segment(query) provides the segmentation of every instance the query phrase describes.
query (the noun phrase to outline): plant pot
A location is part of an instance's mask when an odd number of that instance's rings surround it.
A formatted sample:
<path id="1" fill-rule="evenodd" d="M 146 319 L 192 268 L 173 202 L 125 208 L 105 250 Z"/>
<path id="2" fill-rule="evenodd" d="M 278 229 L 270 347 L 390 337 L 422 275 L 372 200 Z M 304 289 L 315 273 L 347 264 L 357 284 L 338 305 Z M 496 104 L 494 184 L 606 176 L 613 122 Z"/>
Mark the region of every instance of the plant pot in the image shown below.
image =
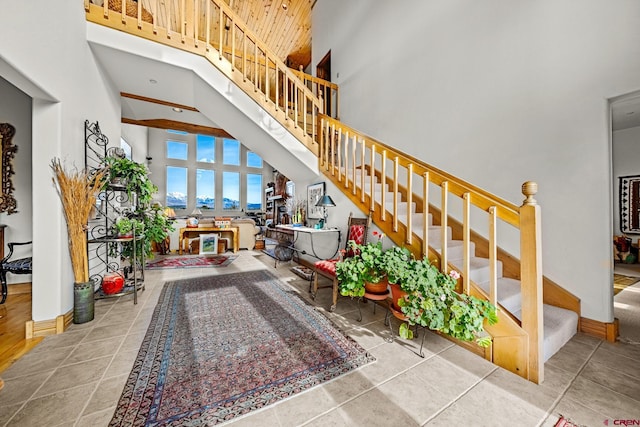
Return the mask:
<path id="1" fill-rule="evenodd" d="M 366 282 L 365 285 L 365 291 L 366 293 L 377 294 L 383 294 L 387 292 L 388 282 L 385 277 L 384 279 L 380 280 L 379 282 L 375 283 Z"/>
<path id="2" fill-rule="evenodd" d="M 84 283 L 74 283 L 74 301 L 73 322 L 76 324 L 81 324 L 94 320 L 94 293 L 93 282 L 89 281 Z"/>
<path id="3" fill-rule="evenodd" d="M 398 304 L 398 300 L 405 297 L 407 294 L 407 292 L 402 290 L 399 284 L 391 283 L 389 283 L 391 289 L 392 301 L 392 308 L 397 311 L 401 312 L 401 308 Z"/>
<path id="4" fill-rule="evenodd" d="M 102 290 L 105 295 L 110 295 L 118 293 L 122 291 L 124 287 L 124 277 L 119 274 L 108 274 L 110 275 L 105 275 L 102 281 Z"/>

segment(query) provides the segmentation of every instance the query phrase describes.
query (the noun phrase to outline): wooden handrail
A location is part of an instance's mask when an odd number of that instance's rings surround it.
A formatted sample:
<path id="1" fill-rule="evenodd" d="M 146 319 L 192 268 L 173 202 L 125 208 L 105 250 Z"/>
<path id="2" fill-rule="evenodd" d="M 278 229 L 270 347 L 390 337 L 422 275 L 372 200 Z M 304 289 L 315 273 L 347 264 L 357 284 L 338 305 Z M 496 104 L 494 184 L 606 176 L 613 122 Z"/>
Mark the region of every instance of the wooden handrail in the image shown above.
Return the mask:
<path id="1" fill-rule="evenodd" d="M 537 189 L 534 183 L 526 183 L 522 188 L 527 200 L 520 207 L 364 134 L 324 114 L 320 114 L 320 152 L 319 165 L 327 177 L 364 210 L 371 210 L 373 222 L 398 245 L 407 247 L 417 256 L 427 256 L 445 272 L 460 267 L 463 279 L 462 290 L 466 293 L 485 298 L 497 305 L 499 250 L 499 222 L 519 230 L 521 245 L 520 277 L 522 293 L 522 323 L 503 309 L 499 312 L 500 322 L 487 330 L 496 338 L 490 356 L 518 374 L 537 383 L 543 381 L 542 344 L 542 278 L 540 240 L 540 209 L 532 198 Z M 481 213 L 486 216 L 489 290 L 487 294 L 470 279 L 471 259 L 476 255 L 471 252 L 471 231 L 472 211 L 477 222 Z M 449 218 L 458 218 L 462 224 L 462 266 L 454 267 L 449 261 Z M 429 234 L 436 231 L 428 226 L 427 214 L 433 209 L 428 197 L 434 197 L 440 208 L 438 250 L 434 250 L 429 244 Z M 422 213 L 422 221 L 413 223 L 413 200 L 421 201 L 415 205 L 415 213 Z M 460 211 L 452 212 L 453 205 L 460 205 Z M 381 184 L 380 192 L 376 194 L 375 183 Z M 460 203 L 451 203 L 450 198 L 459 199 Z M 371 179 L 365 183 L 365 171 Z M 388 190 L 392 197 L 385 196 Z"/>

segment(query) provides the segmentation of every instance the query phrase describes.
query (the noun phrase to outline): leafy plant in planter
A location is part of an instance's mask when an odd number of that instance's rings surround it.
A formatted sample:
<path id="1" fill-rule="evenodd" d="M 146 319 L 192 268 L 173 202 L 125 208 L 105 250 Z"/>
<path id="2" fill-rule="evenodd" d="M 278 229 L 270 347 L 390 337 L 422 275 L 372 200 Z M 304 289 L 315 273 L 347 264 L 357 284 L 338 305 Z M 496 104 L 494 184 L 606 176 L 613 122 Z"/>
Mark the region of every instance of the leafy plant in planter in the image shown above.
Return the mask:
<path id="1" fill-rule="evenodd" d="M 478 345 L 485 347 L 490 345 L 492 338 L 479 336 L 484 330 L 484 319 L 493 324 L 498 321 L 496 307 L 487 301 L 455 291 L 457 280 L 460 276 L 457 271 L 452 271 L 448 274 L 443 273 L 435 266 L 426 260 L 413 260 L 410 272 L 401 288 L 408 294 L 397 302 L 409 323 L 403 323 L 400 328 L 400 335 L 405 338 L 409 338 L 413 335 L 408 326 L 416 324 L 441 332 L 463 341 L 471 341 L 475 340 Z"/>
<path id="2" fill-rule="evenodd" d="M 360 297 L 365 294 L 365 287 L 367 283 L 378 283 L 385 277 L 385 273 L 382 263 L 382 256 L 384 252 L 382 248 L 382 234 L 374 232 L 374 236 L 379 236 L 378 240 L 374 243 L 358 244 L 353 241 L 349 241 L 346 251 L 344 251 L 342 260 L 336 263 L 336 275 L 339 285 L 340 292 L 342 296 Z M 344 253 L 351 255 L 352 256 L 344 256 Z"/>
<path id="3" fill-rule="evenodd" d="M 115 185 L 119 184 L 124 186 L 130 198 L 134 193 L 137 197 L 138 206 L 148 206 L 152 199 L 153 194 L 159 190 L 149 178 L 149 171 L 146 165 L 133 161 L 129 159 L 112 156 L 108 156 L 103 159 L 104 166 L 109 170 L 109 180 L 108 184 Z"/>
<path id="4" fill-rule="evenodd" d="M 116 219 L 114 225 L 114 229 L 116 233 L 119 237 L 132 236 L 134 229 L 137 236 L 142 234 L 144 230 L 145 226 L 144 222 L 138 220 L 134 218 L 120 217 Z"/>

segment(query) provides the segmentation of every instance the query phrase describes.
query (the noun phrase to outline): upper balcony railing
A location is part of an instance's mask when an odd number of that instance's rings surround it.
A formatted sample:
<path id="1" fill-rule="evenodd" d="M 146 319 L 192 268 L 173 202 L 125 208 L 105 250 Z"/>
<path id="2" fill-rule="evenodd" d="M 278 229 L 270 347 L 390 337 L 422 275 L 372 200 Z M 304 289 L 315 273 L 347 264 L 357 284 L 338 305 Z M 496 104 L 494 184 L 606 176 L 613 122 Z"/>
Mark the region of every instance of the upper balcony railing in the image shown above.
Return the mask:
<path id="1" fill-rule="evenodd" d="M 293 133 L 311 151 L 318 155 L 318 147 L 315 134 L 317 127 L 316 118 L 318 113 L 324 113 L 324 104 L 288 66 L 257 37 L 223 0 L 177 0 L 105 1 L 101 7 L 84 0 L 87 20 L 197 54 L 206 58 Z"/>

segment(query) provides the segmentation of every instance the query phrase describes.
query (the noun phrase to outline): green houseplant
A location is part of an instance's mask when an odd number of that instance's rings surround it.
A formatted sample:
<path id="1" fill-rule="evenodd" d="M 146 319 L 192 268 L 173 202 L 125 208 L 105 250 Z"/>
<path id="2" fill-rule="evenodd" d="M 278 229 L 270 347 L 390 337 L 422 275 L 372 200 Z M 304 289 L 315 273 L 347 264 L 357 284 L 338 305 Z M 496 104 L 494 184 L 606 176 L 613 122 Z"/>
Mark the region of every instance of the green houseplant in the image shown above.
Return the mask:
<path id="1" fill-rule="evenodd" d="M 139 206 L 148 206 L 152 199 L 153 194 L 157 192 L 157 188 L 149 178 L 149 171 L 146 165 L 134 161 L 129 159 L 115 156 L 108 156 L 103 159 L 104 166 L 109 172 L 109 179 L 107 185 L 120 185 L 124 187 L 130 198 L 134 193 L 137 198 L 137 202 Z"/>
<path id="2" fill-rule="evenodd" d="M 385 273 L 382 262 L 383 256 L 382 242 L 383 234 L 374 231 L 373 235 L 379 237 L 375 243 L 358 244 L 353 241 L 349 241 L 346 250 L 342 251 L 342 259 L 336 263 L 336 275 L 339 285 L 340 292 L 342 296 L 360 297 L 364 296 L 366 284 L 379 284 L 385 276 Z"/>
<path id="3" fill-rule="evenodd" d="M 495 306 L 487 301 L 455 291 L 460 274 L 453 269 L 449 274 L 443 273 L 435 266 L 426 260 L 412 260 L 410 272 L 401 286 L 408 294 L 397 302 L 408 321 L 400 326 L 400 335 L 405 338 L 412 338 L 412 333 L 409 326 L 416 324 L 446 334 L 463 341 L 475 341 L 479 345 L 485 347 L 490 345 L 491 337 L 481 335 L 484 330 L 484 321 L 487 320 L 489 324 L 494 324 L 498 320 Z"/>

